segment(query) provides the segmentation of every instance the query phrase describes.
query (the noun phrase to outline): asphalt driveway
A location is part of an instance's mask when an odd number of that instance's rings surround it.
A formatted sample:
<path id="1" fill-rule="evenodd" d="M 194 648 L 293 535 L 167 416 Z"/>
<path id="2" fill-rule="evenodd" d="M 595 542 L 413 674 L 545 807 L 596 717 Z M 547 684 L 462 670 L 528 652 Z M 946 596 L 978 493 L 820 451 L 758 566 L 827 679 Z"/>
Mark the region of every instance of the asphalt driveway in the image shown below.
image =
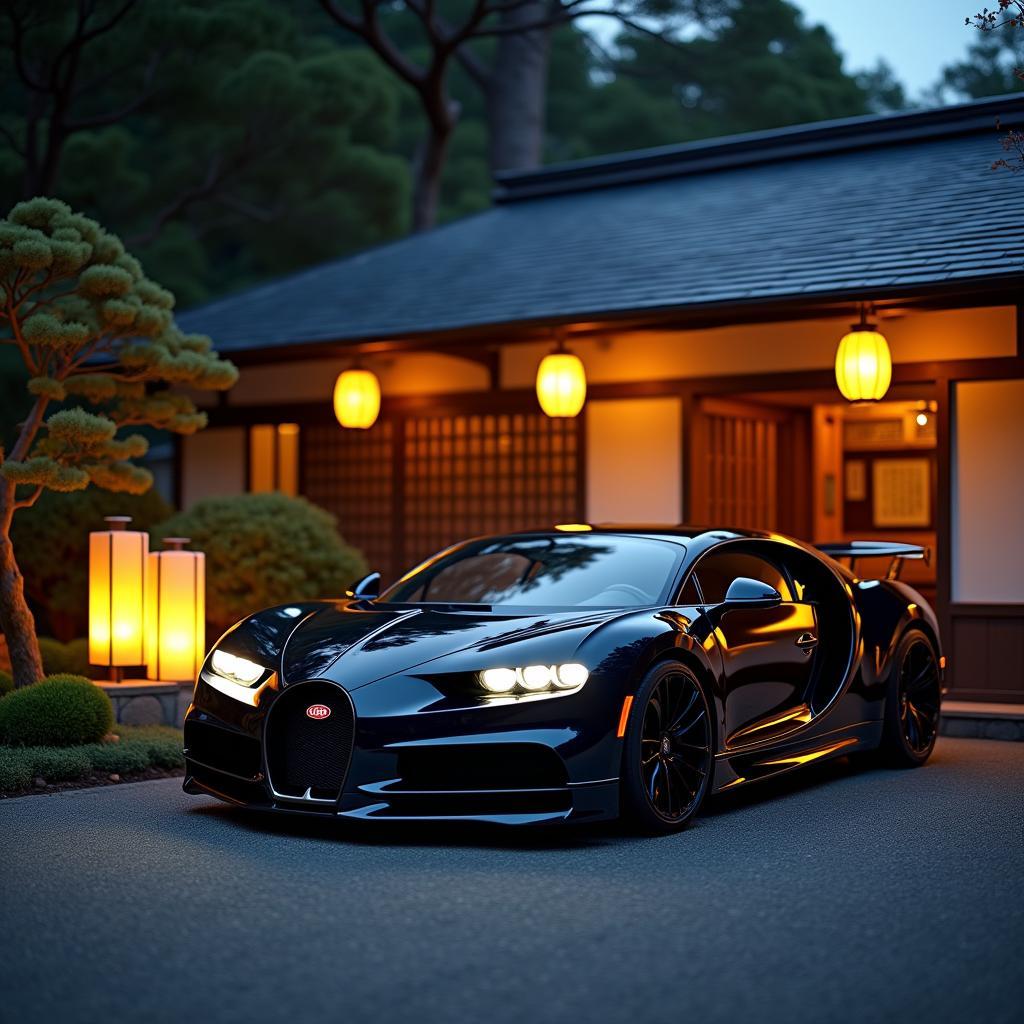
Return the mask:
<path id="1" fill-rule="evenodd" d="M 0 911 L 0 1020 L 9 1021 L 361 1021 L 585 1022 L 900 1021 L 1019 1020 L 1024 932 L 1024 744 L 942 738 L 930 766 L 916 771 L 858 771 L 843 762 L 812 769 L 779 785 L 720 798 L 689 832 L 669 839 L 626 838 L 612 828 L 566 833 L 517 833 L 472 829 L 340 829 L 335 823 L 259 817 L 181 793 L 179 781 L 165 781 L 0 801 L 4 857 Z"/>

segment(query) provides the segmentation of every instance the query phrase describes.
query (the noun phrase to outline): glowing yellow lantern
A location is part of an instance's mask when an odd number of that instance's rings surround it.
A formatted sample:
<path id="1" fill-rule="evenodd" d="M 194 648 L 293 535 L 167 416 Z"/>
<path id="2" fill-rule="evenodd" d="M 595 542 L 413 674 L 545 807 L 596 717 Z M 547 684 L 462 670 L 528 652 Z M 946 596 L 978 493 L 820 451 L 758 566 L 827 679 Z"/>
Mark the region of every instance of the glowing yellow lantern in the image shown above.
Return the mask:
<path id="1" fill-rule="evenodd" d="M 891 382 L 892 366 L 890 351 L 885 337 L 864 320 L 862 315 L 860 324 L 853 325 L 851 332 L 842 338 L 837 351 L 835 368 L 838 387 L 844 397 L 851 401 L 878 400 L 885 395 Z"/>
<path id="2" fill-rule="evenodd" d="M 144 580 L 148 548 L 148 534 L 142 531 L 132 531 L 125 529 L 132 517 L 111 515 L 104 520 L 111 525 L 109 530 L 90 533 L 89 556 L 89 660 L 91 664 L 113 667 L 114 677 L 119 679 L 121 667 L 144 665 L 143 623 L 145 598 Z"/>
<path id="3" fill-rule="evenodd" d="M 558 350 L 544 357 L 537 370 L 536 390 L 539 403 L 545 414 L 553 418 L 568 418 L 577 416 L 584 405 L 586 394 L 586 375 L 582 361 L 574 354 Z"/>
<path id="4" fill-rule="evenodd" d="M 350 369 L 341 373 L 336 380 L 333 395 L 333 402 L 335 414 L 340 424 L 347 428 L 368 429 L 375 423 L 379 413 L 381 401 L 381 393 L 378 378 L 370 371 L 363 369 Z"/>
<path id="5" fill-rule="evenodd" d="M 194 680 L 201 666 L 205 651 L 205 555 L 200 552 L 183 550 L 189 538 L 166 538 L 164 543 L 168 550 L 150 553 L 148 559 L 146 590 L 145 648 L 148 678 L 180 682 Z"/>

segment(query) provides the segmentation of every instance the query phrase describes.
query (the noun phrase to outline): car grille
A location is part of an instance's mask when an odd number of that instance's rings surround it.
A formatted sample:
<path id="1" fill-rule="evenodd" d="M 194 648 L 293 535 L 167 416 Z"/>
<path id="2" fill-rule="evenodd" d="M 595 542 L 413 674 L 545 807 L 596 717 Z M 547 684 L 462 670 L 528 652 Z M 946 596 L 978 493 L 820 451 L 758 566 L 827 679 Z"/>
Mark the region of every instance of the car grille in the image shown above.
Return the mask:
<path id="1" fill-rule="evenodd" d="M 289 686 L 274 702 L 268 714 L 265 737 L 267 768 L 270 785 L 277 796 L 335 802 L 341 794 L 348 768 L 354 739 L 354 713 L 348 693 L 338 686 L 321 680 Z M 315 705 L 323 705 L 330 709 L 329 717 L 311 718 L 306 711 Z"/>
<path id="2" fill-rule="evenodd" d="M 260 744 L 256 739 L 201 721 L 187 721 L 184 726 L 184 744 L 186 757 L 207 767 L 245 781 L 256 781 L 262 778 Z"/>

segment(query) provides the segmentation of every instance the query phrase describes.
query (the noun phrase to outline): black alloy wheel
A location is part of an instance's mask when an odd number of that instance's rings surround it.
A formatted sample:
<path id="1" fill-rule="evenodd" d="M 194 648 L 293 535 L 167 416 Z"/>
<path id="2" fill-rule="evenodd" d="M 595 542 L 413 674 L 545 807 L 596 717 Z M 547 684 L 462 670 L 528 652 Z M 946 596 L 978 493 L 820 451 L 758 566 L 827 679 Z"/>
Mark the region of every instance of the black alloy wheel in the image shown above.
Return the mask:
<path id="1" fill-rule="evenodd" d="M 890 760 L 898 764 L 916 766 L 924 763 L 931 753 L 938 735 L 941 695 L 941 683 L 937 655 L 931 641 L 919 630 L 911 630 L 904 637 L 897 652 L 890 680 L 882 748 Z"/>
<path id="2" fill-rule="evenodd" d="M 689 669 L 677 663 L 662 663 L 650 672 L 636 695 L 631 711 L 624 752 L 623 801 L 625 814 L 646 831 L 658 833 L 675 831 L 685 826 L 698 810 L 708 790 L 713 772 L 713 727 L 710 704 L 697 678 Z"/>

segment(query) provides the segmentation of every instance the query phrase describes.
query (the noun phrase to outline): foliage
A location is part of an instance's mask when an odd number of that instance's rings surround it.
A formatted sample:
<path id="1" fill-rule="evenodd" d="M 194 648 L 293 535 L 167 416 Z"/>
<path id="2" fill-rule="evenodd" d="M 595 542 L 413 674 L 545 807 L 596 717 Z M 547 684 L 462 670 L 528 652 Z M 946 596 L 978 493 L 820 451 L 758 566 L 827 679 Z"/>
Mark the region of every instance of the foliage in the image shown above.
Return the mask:
<path id="1" fill-rule="evenodd" d="M 142 493 L 152 484 L 151 475 L 130 461 L 145 454 L 148 445 L 139 433 L 116 438 L 118 426 L 146 424 L 180 433 L 192 433 L 206 425 L 206 417 L 180 387 L 222 391 L 236 382 L 237 370 L 213 353 L 209 337 L 182 333 L 173 323 L 173 295 L 144 276 L 140 263 L 126 252 L 118 238 L 58 200 L 36 199 L 18 204 L 0 224 L 0 290 L 9 337 L 1 340 L 17 347 L 31 376 L 27 388 L 35 398 L 32 414 L 0 472 L 10 482 L 66 492 L 84 489 L 91 482 L 110 490 Z M 41 423 L 46 406 L 70 398 L 98 407 L 95 413 L 76 405 L 56 411 Z"/>
<path id="2" fill-rule="evenodd" d="M 206 554 L 207 618 L 222 629 L 259 608 L 292 601 L 340 595 L 345 587 L 367 570 L 361 553 L 346 545 L 337 532 L 335 517 L 304 499 L 274 493 L 205 499 L 163 523 L 155 532 L 155 537 L 190 536 L 194 547 Z"/>
<path id="3" fill-rule="evenodd" d="M 92 773 L 129 775 L 150 768 L 173 770 L 183 767 L 182 736 L 180 730 L 158 726 L 136 727 L 118 726 L 119 742 L 95 743 L 59 748 L 42 746 L 16 747 L 0 746 L 0 792 L 29 788 L 37 776 L 51 782 L 65 781 L 84 777 Z"/>
<path id="4" fill-rule="evenodd" d="M 40 637 L 39 642 L 44 672 L 48 675 L 63 674 L 88 677 L 93 674 L 88 658 L 88 641 L 84 638 L 77 638 L 65 643 L 50 637 Z"/>
<path id="5" fill-rule="evenodd" d="M 53 675 L 35 684 L 17 690 L 0 701 L 0 743 L 15 746 L 68 746 L 99 741 L 111 728 L 114 718 L 111 702 L 102 690 L 84 677 L 69 675 Z"/>
<path id="6" fill-rule="evenodd" d="M 61 0 L 12 0 L 0 30 L 0 131 L 8 137 L 0 155 L 0 198 L 26 198 L 38 194 L 56 195 L 100 219 L 121 234 L 154 275 L 189 305 L 219 291 L 373 244 L 404 230 L 409 173 L 405 162 L 390 153 L 397 106 L 397 87 L 372 56 L 332 47 L 309 22 L 307 6 L 267 0 L 96 0 L 85 6 Z"/>
<path id="7" fill-rule="evenodd" d="M 23 510 L 15 519 L 11 535 L 25 581 L 26 591 L 38 616 L 43 614 L 51 632 L 62 638 L 83 636 L 87 628 L 88 586 L 88 536 L 90 531 L 107 529 L 104 518 L 111 515 L 128 515 L 132 517 L 131 529 L 148 530 L 171 515 L 173 508 L 153 489 L 142 495 L 115 494 L 95 487 L 84 491 L 68 493 L 45 492 L 32 508 Z M 82 668 L 49 668 L 44 650 L 44 667 L 48 671 L 71 671 L 87 674 Z"/>
<path id="8" fill-rule="evenodd" d="M 14 689 L 13 677 L 10 672 L 0 669 L 0 698 L 4 697 Z"/>

